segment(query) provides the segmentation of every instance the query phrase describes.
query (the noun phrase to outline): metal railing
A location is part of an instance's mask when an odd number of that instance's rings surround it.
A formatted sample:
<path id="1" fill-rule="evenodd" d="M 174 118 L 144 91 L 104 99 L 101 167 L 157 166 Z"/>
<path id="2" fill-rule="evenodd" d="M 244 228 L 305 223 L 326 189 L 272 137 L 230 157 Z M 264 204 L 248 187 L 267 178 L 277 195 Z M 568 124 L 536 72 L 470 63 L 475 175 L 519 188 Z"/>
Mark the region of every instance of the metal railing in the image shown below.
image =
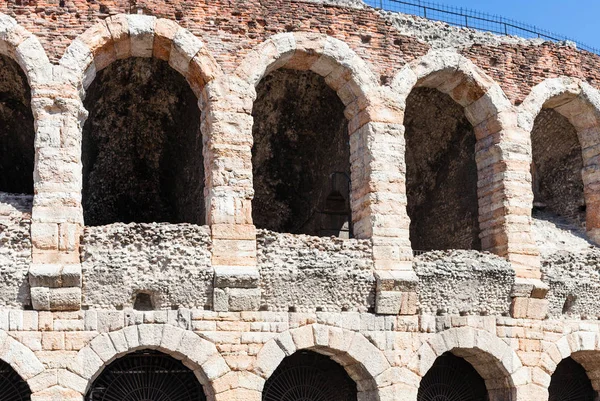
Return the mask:
<path id="1" fill-rule="evenodd" d="M 586 50 L 593 53 L 600 54 L 600 49 L 592 47 L 571 38 L 541 29 L 535 26 L 522 23 L 511 19 L 458 7 L 447 6 L 426 1 L 415 0 L 411 1 L 393 0 L 364 0 L 367 5 L 389 11 L 415 15 L 432 20 L 444 22 L 454 26 L 470 28 L 502 35 L 513 35 L 529 39 L 536 38 L 557 42 L 569 41 L 575 43 L 578 49 Z"/>

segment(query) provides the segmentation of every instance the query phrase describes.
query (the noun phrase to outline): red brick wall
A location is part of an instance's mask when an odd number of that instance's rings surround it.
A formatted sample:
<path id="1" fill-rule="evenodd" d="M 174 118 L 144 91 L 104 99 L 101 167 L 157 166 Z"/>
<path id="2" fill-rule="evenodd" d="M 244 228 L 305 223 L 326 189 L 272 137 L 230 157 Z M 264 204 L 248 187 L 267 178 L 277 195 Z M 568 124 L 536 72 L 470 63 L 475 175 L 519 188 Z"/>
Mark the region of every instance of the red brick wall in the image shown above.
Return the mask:
<path id="1" fill-rule="evenodd" d="M 359 10 L 290 0 L 90 0 L 64 0 L 64 6 L 60 6 L 59 0 L 9 0 L 0 4 L 0 11 L 17 19 L 19 23 L 38 36 L 53 63 L 59 59 L 70 42 L 97 21 L 112 14 L 142 11 L 144 13 L 175 20 L 202 39 L 226 72 L 231 71 L 252 48 L 273 34 L 288 31 L 314 31 L 333 36 L 344 41 L 363 58 L 371 63 L 383 82 L 387 82 L 404 64 L 426 53 L 430 46 L 415 39 L 400 35 L 391 24 L 372 9 Z M 600 78 L 600 58 L 596 55 L 553 44 L 538 45 L 503 45 L 499 47 L 476 45 L 461 52 L 498 82 L 513 102 L 520 103 L 532 87 L 546 78 L 566 75 L 581 78 L 598 87 Z"/>

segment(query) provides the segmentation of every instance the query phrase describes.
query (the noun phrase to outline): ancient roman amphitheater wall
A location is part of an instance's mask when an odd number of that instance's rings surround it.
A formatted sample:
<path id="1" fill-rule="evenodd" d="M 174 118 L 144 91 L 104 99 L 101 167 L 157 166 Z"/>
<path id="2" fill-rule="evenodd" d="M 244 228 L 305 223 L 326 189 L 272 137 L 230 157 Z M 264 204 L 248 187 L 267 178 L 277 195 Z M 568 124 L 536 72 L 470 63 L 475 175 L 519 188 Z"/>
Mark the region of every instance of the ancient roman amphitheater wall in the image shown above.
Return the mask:
<path id="1" fill-rule="evenodd" d="M 439 385 L 470 393 L 468 400 L 517 401 L 596 399 L 600 390 L 600 251 L 600 56 L 577 49 L 570 44 L 497 36 L 367 7 L 359 1 L 149 1 L 10 0 L 0 4 L 0 380 L 9 400 L 305 400 L 416 401 L 436 399 Z M 288 376 L 299 368 L 313 384 L 298 387 Z M 469 379 L 447 376 L 449 370 Z"/>

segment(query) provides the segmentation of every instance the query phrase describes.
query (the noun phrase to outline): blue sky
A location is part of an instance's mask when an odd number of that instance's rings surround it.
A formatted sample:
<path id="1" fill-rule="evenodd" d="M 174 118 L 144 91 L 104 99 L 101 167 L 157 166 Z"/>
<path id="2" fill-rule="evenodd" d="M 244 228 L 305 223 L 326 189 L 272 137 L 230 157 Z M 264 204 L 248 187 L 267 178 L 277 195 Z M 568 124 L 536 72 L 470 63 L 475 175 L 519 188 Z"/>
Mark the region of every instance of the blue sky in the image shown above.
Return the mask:
<path id="1" fill-rule="evenodd" d="M 488 1 L 466 0 L 432 0 L 439 4 L 462 7 L 498 15 L 542 28 L 569 37 L 593 47 L 600 48 L 600 25 L 598 21 L 600 14 L 600 0 L 574 0 L 570 1 L 552 0 L 496 0 Z"/>

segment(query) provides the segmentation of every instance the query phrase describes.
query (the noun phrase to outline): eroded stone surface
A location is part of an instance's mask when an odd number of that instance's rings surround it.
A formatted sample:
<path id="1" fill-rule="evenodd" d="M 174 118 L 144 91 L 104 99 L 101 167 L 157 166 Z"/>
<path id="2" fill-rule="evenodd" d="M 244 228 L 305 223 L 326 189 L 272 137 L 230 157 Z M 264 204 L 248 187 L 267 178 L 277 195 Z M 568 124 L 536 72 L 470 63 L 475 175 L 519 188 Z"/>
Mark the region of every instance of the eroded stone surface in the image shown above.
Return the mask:
<path id="1" fill-rule="evenodd" d="M 126 224 L 118 223 L 113 225 L 85 228 L 81 250 L 82 267 L 84 276 L 83 291 L 83 305 L 107 308 L 133 307 L 136 293 L 142 292 L 150 294 L 155 308 L 160 309 L 175 307 L 194 307 L 201 308 L 212 303 L 213 272 L 210 263 L 210 233 L 207 227 L 184 224 Z"/>
<path id="2" fill-rule="evenodd" d="M 504 315 L 508 313 L 512 288 L 514 281 L 514 272 L 507 261 L 492 254 L 473 251 L 452 250 L 454 251 L 438 251 L 428 252 L 415 258 L 414 267 L 419 279 L 419 306 L 422 314 L 445 314 L 454 315 L 458 314 L 477 315 Z"/>
<path id="3" fill-rule="evenodd" d="M 258 267 L 261 275 L 262 303 L 264 309 L 275 311 L 295 310 L 300 311 L 339 311 L 344 310 L 365 311 L 373 306 L 375 286 L 370 242 L 365 240 L 348 240 L 298 235 L 281 234 L 259 229 L 257 240 L 258 252 Z"/>

